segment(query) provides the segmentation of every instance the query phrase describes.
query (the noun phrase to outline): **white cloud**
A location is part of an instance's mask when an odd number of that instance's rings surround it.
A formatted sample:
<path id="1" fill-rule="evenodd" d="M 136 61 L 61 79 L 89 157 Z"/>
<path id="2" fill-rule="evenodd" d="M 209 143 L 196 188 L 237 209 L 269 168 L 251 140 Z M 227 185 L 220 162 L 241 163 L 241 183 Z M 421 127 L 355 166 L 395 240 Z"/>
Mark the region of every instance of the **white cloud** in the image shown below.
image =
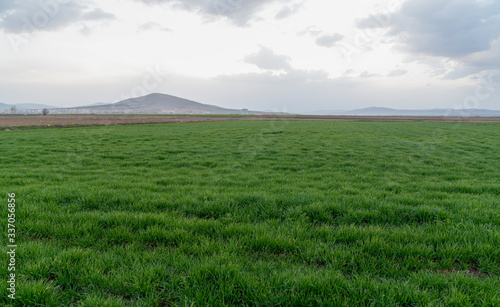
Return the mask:
<path id="1" fill-rule="evenodd" d="M 268 48 L 261 46 L 259 52 L 249 55 L 245 57 L 245 62 L 253 64 L 262 69 L 273 70 L 282 70 L 289 71 L 291 68 L 290 61 L 290 57 L 283 55 L 279 55 L 274 53 L 274 51 Z"/>
<path id="2" fill-rule="evenodd" d="M 327 35 L 323 35 L 317 38 L 316 41 L 315 41 L 318 46 L 327 47 L 333 47 L 336 43 L 344 38 L 344 36 L 338 33 L 334 33 L 334 34 Z"/>

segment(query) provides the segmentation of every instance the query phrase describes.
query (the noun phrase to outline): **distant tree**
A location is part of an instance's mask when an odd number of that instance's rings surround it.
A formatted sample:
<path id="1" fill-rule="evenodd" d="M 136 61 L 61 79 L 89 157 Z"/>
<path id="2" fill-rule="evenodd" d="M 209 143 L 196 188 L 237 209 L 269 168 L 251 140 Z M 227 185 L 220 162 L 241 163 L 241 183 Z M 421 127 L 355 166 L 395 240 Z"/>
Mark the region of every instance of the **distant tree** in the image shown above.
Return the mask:
<path id="1" fill-rule="evenodd" d="M 12 107 L 10 109 L 12 114 L 15 114 L 17 110 L 18 109 L 14 106 L 10 106 Z"/>
<path id="2" fill-rule="evenodd" d="M 47 109 L 43 109 L 42 111 L 42 115 L 46 115 L 49 114 L 49 110 Z"/>

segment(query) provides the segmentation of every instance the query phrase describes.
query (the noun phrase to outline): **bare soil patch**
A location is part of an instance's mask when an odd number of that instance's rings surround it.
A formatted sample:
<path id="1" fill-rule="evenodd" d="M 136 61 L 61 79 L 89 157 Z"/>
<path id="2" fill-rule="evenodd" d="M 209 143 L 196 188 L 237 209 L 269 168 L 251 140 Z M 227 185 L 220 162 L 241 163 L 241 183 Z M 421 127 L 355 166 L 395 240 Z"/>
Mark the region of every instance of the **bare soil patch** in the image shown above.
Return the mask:
<path id="1" fill-rule="evenodd" d="M 500 117 L 416 117 L 394 116 L 318 116 L 296 115 L 275 115 L 239 116 L 193 116 L 185 115 L 181 116 L 173 115 L 164 116 L 146 115 L 49 115 L 45 116 L 39 115 L 4 115 L 0 117 L 0 127 L 17 129 L 28 128 L 41 128 L 58 127 L 62 128 L 78 126 L 111 125 L 144 124 L 161 123 L 213 122 L 218 121 L 245 120 L 310 120 L 333 121 L 369 121 L 402 122 L 417 121 L 432 122 L 473 123 L 500 123 Z"/>
<path id="2" fill-rule="evenodd" d="M 46 127 L 54 126 L 63 128 L 73 126 L 111 125 L 132 124 L 170 123 L 198 122 L 217 121 L 225 121 L 238 119 L 238 117 L 200 116 L 156 116 L 134 115 L 71 115 L 25 116 L 18 115 L 16 116 L 0 116 L 0 127 L 29 127 L 33 126 Z"/>
<path id="3" fill-rule="evenodd" d="M 462 270 L 458 269 L 458 264 L 457 264 L 451 269 L 440 270 L 436 272 L 443 275 L 456 274 L 463 274 L 468 276 L 480 278 L 481 277 L 489 277 L 489 274 L 487 273 L 482 272 L 479 270 L 479 266 L 476 264 L 472 264 L 470 268 L 465 270 Z"/>

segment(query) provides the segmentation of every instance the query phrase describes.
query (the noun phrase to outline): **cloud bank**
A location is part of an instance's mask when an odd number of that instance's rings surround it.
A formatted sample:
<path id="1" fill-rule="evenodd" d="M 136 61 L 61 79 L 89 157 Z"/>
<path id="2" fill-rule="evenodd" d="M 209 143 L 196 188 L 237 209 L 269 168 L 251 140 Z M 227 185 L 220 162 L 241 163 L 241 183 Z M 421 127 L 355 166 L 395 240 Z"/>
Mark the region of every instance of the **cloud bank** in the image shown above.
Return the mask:
<path id="1" fill-rule="evenodd" d="M 87 1 L 35 0 L 15 0 L 13 1 L 3 1 L 0 5 L 0 29 L 8 33 L 30 33 L 38 31 L 54 31 L 79 22 L 97 20 L 110 20 L 116 18 L 113 14 L 106 12 L 99 8 L 91 9 L 91 3 Z"/>
<path id="2" fill-rule="evenodd" d="M 357 25 L 359 29 L 378 28 L 388 28 L 387 36 L 395 37 L 402 46 L 404 50 L 416 56 L 440 57 L 452 59 L 461 64 L 445 77 L 457 78 L 483 72 L 484 70 L 499 69 L 500 57 L 500 1 L 452 0 L 410 0 L 405 2 L 399 11 L 392 15 L 388 14 L 375 14 L 358 21 Z"/>
<path id="3" fill-rule="evenodd" d="M 203 15 L 210 18 L 214 18 L 223 16 L 227 18 L 236 25 L 242 27 L 246 26 L 253 20 L 259 16 L 259 12 L 268 5 L 279 3 L 285 4 L 291 2 L 290 0 L 206 0 L 135 0 L 137 1 L 152 5 L 155 4 L 166 4 L 192 11 L 194 10 Z M 284 7 L 283 10 L 278 13 L 277 18 L 284 18 L 290 15 L 298 9 L 295 7 Z"/>

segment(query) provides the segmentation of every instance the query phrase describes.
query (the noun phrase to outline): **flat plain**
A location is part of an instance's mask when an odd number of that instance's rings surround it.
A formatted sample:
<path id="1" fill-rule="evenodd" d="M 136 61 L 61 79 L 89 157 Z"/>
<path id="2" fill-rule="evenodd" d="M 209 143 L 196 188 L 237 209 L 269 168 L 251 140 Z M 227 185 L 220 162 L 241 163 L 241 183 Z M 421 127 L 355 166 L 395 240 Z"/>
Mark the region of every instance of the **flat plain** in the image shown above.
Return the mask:
<path id="1" fill-rule="evenodd" d="M 0 228 L 7 232 L 7 193 L 16 193 L 18 238 L 18 298 L 12 303 L 7 297 L 6 287 L 2 285 L 0 304 L 18 306 L 416 306 L 499 306 L 500 302 L 500 123 L 370 122 L 292 120 L 288 117 L 263 120 L 248 120 L 151 125 L 110 126 L 0 131 L 1 151 L 0 193 L 2 197 Z M 1 253 L 0 281 L 6 285 L 8 255 Z"/>
<path id="2" fill-rule="evenodd" d="M 332 121 L 371 121 L 394 122 L 411 122 L 415 121 L 426 122 L 474 123 L 500 123 L 500 117 L 470 117 L 464 116 L 460 117 L 430 116 L 357 116 L 327 115 L 323 116 L 313 115 L 274 115 L 270 114 L 266 115 L 165 115 L 157 114 L 153 115 L 123 114 L 87 114 L 49 115 L 45 116 L 37 115 L 20 115 L 0 115 L 0 130 L 11 129 L 60 128 L 90 126 L 127 125 L 138 124 L 202 122 L 227 121 L 234 120 L 256 120 L 279 121 L 297 120 Z"/>

